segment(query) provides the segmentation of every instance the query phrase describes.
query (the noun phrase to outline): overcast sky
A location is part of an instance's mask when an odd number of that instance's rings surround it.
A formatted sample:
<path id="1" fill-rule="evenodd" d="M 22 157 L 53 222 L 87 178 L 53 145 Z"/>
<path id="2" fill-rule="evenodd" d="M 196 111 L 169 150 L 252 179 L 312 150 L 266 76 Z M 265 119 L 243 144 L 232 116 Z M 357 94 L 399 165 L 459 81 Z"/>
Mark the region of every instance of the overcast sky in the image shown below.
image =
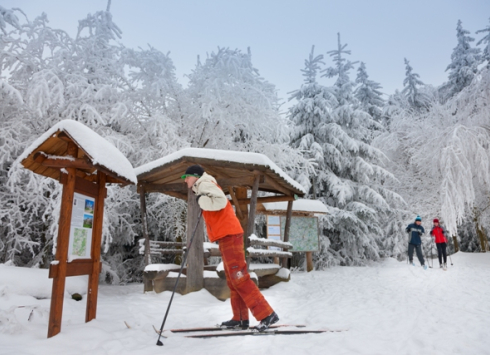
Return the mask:
<path id="1" fill-rule="evenodd" d="M 341 39 L 352 52 L 349 60 L 365 62 L 370 79 L 381 83 L 384 93 L 391 94 L 396 89 L 402 89 L 405 75 L 404 58 L 407 58 L 424 83 L 438 86 L 447 79 L 446 69 L 453 49 L 456 45 L 456 27 L 458 18 L 477 40 L 482 37 L 474 32 L 490 25 L 490 0 L 295 0 L 152 0 L 112 0 L 110 11 L 113 15 L 113 19 L 123 32 L 121 42 L 129 48 L 144 47 L 148 44 L 164 52 L 170 52 L 176 68 L 179 81 L 185 85 L 188 81 L 183 77 L 194 68 L 198 55 L 205 59 L 207 52 L 215 51 L 218 46 L 236 48 L 246 52 L 247 47 L 251 47 L 253 64 L 266 80 L 276 85 L 280 97 L 285 100 L 289 97 L 287 93 L 299 88 L 303 80 L 300 72 L 313 44 L 316 53 L 325 55 L 325 61 L 329 66 L 333 62 L 325 53 L 337 47 L 337 32 L 341 33 Z M 62 29 L 75 36 L 78 22 L 89 13 L 107 9 L 107 0 L 2 0 L 1 5 L 7 8 L 20 7 L 31 20 L 44 11 L 48 16 L 51 27 Z M 322 78 L 324 85 L 331 85 L 334 81 Z M 351 80 L 355 79 L 356 72 L 351 72 Z"/>

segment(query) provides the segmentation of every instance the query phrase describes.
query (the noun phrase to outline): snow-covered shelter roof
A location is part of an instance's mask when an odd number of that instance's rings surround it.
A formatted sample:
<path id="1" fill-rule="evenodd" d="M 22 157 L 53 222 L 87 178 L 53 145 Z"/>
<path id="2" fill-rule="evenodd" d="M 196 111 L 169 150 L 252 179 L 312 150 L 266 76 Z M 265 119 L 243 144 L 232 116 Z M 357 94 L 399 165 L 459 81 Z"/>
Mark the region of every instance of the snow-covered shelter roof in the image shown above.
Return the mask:
<path id="1" fill-rule="evenodd" d="M 328 214 L 328 209 L 320 200 L 299 199 L 293 201 L 292 212 L 301 212 L 321 214 Z M 263 203 L 264 210 L 267 212 L 271 211 L 280 212 L 286 212 L 288 203 L 286 202 L 273 202 L 271 203 Z"/>
<path id="2" fill-rule="evenodd" d="M 185 148 L 154 161 L 141 166 L 135 169 L 139 185 L 145 185 L 145 191 L 159 191 L 183 199 L 187 199 L 187 188 L 181 177 L 189 165 L 200 164 L 206 172 L 215 177 L 218 183 L 227 194 L 230 187 L 245 186 L 252 187 L 257 171 L 262 177 L 259 184 L 259 191 L 265 191 L 290 196 L 303 196 L 306 192 L 301 185 L 289 176 L 265 155 L 257 153 L 197 148 Z"/>
<path id="3" fill-rule="evenodd" d="M 137 184 L 137 179 L 133 167 L 124 155 L 113 145 L 89 128 L 79 122 L 71 120 L 63 120 L 56 124 L 31 144 L 17 160 L 26 168 L 38 174 L 59 180 L 61 175 L 61 166 L 43 166 L 42 161 L 46 159 L 63 161 L 78 160 L 86 163 L 84 168 L 77 168 L 77 176 L 90 181 L 95 180 L 96 176 L 95 171 L 101 171 L 107 175 L 107 183 Z M 69 156 L 67 149 L 71 141 L 78 147 L 78 152 L 76 157 Z"/>

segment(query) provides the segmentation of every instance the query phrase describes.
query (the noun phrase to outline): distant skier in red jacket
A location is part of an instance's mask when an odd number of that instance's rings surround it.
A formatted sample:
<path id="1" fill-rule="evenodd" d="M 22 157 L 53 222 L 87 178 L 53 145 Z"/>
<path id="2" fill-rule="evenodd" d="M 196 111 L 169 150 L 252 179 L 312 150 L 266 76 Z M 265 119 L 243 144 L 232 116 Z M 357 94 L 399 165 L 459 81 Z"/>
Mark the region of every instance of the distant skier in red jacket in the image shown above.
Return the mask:
<path id="1" fill-rule="evenodd" d="M 437 248 L 439 263 L 441 268 L 447 269 L 447 255 L 446 250 L 447 242 L 446 235 L 445 237 L 446 232 L 439 224 L 439 220 L 434 218 L 433 223 L 433 227 L 431 231 L 430 230 L 430 235 L 434 237 Z"/>

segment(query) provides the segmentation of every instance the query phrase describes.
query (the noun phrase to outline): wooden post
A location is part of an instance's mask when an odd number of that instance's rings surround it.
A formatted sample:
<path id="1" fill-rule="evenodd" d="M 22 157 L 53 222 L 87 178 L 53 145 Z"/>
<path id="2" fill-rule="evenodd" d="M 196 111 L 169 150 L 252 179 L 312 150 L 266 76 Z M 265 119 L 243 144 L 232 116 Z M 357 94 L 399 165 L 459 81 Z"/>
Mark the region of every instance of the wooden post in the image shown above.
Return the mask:
<path id="1" fill-rule="evenodd" d="M 106 195 L 106 174 L 99 171 L 97 172 L 98 188 L 97 197 L 95 201 L 94 219 L 92 233 L 91 257 L 92 261 L 92 270 L 89 275 L 87 297 L 86 320 L 84 321 L 88 322 L 96 318 L 97 305 L 98 289 L 99 278 L 101 262 L 100 258 L 103 223 L 104 203 Z"/>
<path id="2" fill-rule="evenodd" d="M 241 213 L 243 217 L 243 218 L 239 220 L 243 230 L 244 230 L 244 240 L 245 256 L 246 254 L 246 242 L 248 238 L 246 234 L 248 225 L 248 206 L 246 205 L 237 205 L 239 206 L 235 206 L 235 208 L 241 209 Z M 243 199 L 247 199 L 247 195 L 248 189 L 245 187 L 238 187 L 237 186 L 235 195 L 238 200 Z"/>
<path id="3" fill-rule="evenodd" d="M 312 252 L 306 252 L 306 268 L 307 272 L 309 272 L 313 270 L 314 268 L 312 256 Z"/>
<path id="4" fill-rule="evenodd" d="M 229 188 L 229 193 L 235 206 L 235 208 L 236 214 L 239 220 L 243 220 L 244 218 L 244 217 L 237 198 L 233 190 L 233 186 Z"/>
<path id="5" fill-rule="evenodd" d="M 289 240 L 290 224 L 291 226 L 292 211 L 293 201 L 288 201 L 286 219 L 284 235 L 284 242 L 288 242 Z M 282 258 L 282 267 L 287 268 L 288 266 L 288 258 Z"/>
<path id="6" fill-rule="evenodd" d="M 189 250 L 187 260 L 186 287 L 186 293 L 201 290 L 204 286 L 204 280 L 203 276 L 204 264 L 203 259 L 204 255 L 203 244 L 204 240 L 203 225 L 202 221 L 203 217 L 202 216 L 191 247 Z M 187 240 L 187 246 L 190 241 L 198 220 L 200 208 L 196 200 L 196 196 L 192 190 L 193 189 L 188 189 Z"/>
<path id="7" fill-rule="evenodd" d="M 145 245 L 144 260 L 145 266 L 151 264 L 150 245 L 148 231 L 147 216 L 146 205 L 145 190 L 143 185 L 140 185 L 140 207 L 142 226 L 143 235 L 145 239 Z"/>
<path id="8" fill-rule="evenodd" d="M 255 171 L 255 177 L 252 190 L 250 204 L 248 220 L 245 238 L 244 243 L 244 247 L 246 251 L 250 245 L 249 237 L 255 232 L 255 217 L 257 205 L 257 199 L 260 180 L 260 175 Z M 248 266 L 250 263 L 250 257 L 245 258 Z"/>
<path id="9" fill-rule="evenodd" d="M 50 311 L 48 329 L 48 338 L 55 336 L 61 331 L 61 326 L 65 285 L 65 281 L 67 269 L 67 262 L 71 221 L 74 195 L 76 176 L 76 168 L 66 168 L 68 174 L 66 182 L 63 186 L 59 222 L 56 254 L 55 259 L 58 263 L 58 272 L 57 277 L 53 278 Z M 72 143 L 68 145 L 68 154 L 74 157 L 77 157 L 77 147 Z"/>

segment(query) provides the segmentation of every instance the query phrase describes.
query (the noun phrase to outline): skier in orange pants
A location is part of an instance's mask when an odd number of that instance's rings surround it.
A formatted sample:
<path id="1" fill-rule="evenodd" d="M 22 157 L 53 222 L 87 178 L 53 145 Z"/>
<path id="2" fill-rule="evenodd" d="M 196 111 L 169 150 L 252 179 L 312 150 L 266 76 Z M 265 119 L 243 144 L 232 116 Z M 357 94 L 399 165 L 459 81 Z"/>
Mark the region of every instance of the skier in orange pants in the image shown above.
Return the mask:
<path id="1" fill-rule="evenodd" d="M 256 285 L 250 278 L 244 254 L 243 235 L 243 230 L 230 203 L 212 175 L 207 174 L 200 165 L 193 165 L 188 168 L 182 177 L 189 188 L 191 188 L 197 196 L 197 201 L 203 212 L 208 236 L 211 242 L 218 241 L 227 281 L 231 294 L 231 303 L 233 314 L 232 320 L 223 322 L 221 326 L 227 328 L 240 328 L 245 329 L 249 327 L 249 309 L 253 315 L 260 323 L 256 327 L 259 331 L 263 331 L 280 319 L 265 299 Z"/>

